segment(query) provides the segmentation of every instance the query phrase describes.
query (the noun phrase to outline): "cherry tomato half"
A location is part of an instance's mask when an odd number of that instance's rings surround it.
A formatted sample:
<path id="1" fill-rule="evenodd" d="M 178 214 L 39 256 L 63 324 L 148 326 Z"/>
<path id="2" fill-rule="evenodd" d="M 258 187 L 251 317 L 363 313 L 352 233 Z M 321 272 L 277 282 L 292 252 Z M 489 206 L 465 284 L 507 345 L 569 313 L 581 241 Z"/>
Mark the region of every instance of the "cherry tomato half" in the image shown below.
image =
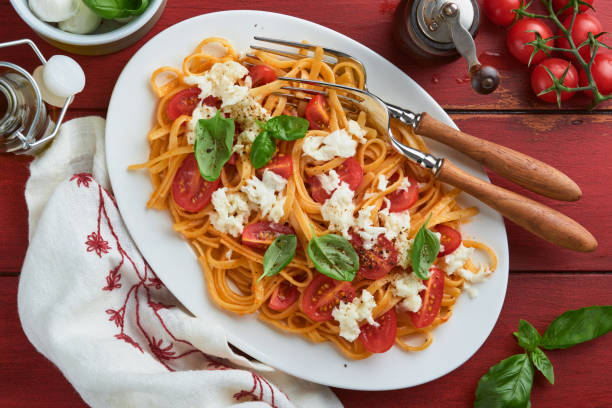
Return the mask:
<path id="1" fill-rule="evenodd" d="M 351 232 L 351 243 L 357 252 L 359 259 L 359 268 L 358 272 L 363 278 L 374 280 L 378 279 L 386 275 L 398 262 L 398 253 L 395 247 L 382 233 L 378 238 L 377 242 L 369 249 L 365 249 L 363 240 L 356 232 Z"/>
<path id="2" fill-rule="evenodd" d="M 360 328 L 361 332 L 360 331 L 359 339 L 367 351 L 371 353 L 383 353 L 390 349 L 395 342 L 397 330 L 397 319 L 395 310 L 393 308 L 375 320 L 380 326 L 376 326 L 369 324 L 365 325 Z"/>
<path id="3" fill-rule="evenodd" d="M 290 177 L 293 171 L 292 159 L 290 155 L 278 154 L 273 157 L 267 165 L 257 170 L 256 173 L 261 176 L 264 172 L 267 169 L 277 174 L 286 179 Z"/>
<path id="4" fill-rule="evenodd" d="M 435 267 L 432 267 L 433 272 L 429 279 L 423 282 L 426 287 L 426 290 L 421 292 L 422 304 L 421 309 L 417 312 L 410 312 L 413 325 L 417 328 L 421 328 L 426 327 L 432 324 L 439 312 L 444 292 L 444 273 L 439 269 Z"/>
<path id="5" fill-rule="evenodd" d="M 518 21 L 512 26 L 508 34 L 507 41 L 507 45 L 510 52 L 516 59 L 525 64 L 528 64 L 534 48 L 532 45 L 526 45 L 526 43 L 536 40 L 536 36 L 535 32 L 539 33 L 543 39 L 551 38 L 553 34 L 550 28 L 541 20 L 533 18 L 526 18 Z M 533 65 L 548 57 L 542 50 L 536 53 L 531 61 Z M 546 41 L 547 46 L 554 46 L 554 40 Z"/>
<path id="6" fill-rule="evenodd" d="M 594 80 L 600 93 L 607 95 L 612 93 L 612 54 L 608 53 L 601 53 L 601 52 L 596 55 L 591 68 L 591 73 Z M 587 76 L 585 72 L 581 70 L 580 75 L 580 86 L 588 86 L 588 81 Z M 586 91 L 585 93 L 591 98 L 593 97 L 592 92 Z"/>
<path id="7" fill-rule="evenodd" d="M 265 85 L 276 80 L 277 78 L 276 72 L 270 67 L 265 65 L 254 65 L 249 68 L 249 75 L 252 81 L 252 87 L 257 87 Z"/>
<path id="8" fill-rule="evenodd" d="M 169 101 L 166 110 L 168 118 L 173 121 L 181 115 L 191 115 L 193 111 L 198 104 L 200 100 L 199 96 L 201 92 L 200 88 L 196 87 L 192 87 L 180 91 L 173 96 Z"/>
<path id="9" fill-rule="evenodd" d="M 578 47 L 588 39 L 588 33 L 591 32 L 595 35 L 600 34 L 603 30 L 600 21 L 594 16 L 590 14 L 580 13 L 576 15 L 576 16 L 572 30 L 571 37 L 576 47 Z M 588 44 L 579 49 L 580 55 L 588 62 L 591 58 L 591 50 Z M 556 40 L 556 47 L 570 49 L 571 48 L 567 39 L 563 37 Z M 573 15 L 568 15 L 562 23 L 567 30 L 570 27 Z M 573 60 L 574 56 L 568 53 L 563 53 L 567 58 Z M 603 40 L 601 36 L 599 40 Z M 559 35 L 563 35 L 560 32 Z"/>
<path id="10" fill-rule="evenodd" d="M 326 98 L 321 95 L 315 95 L 308 103 L 305 110 L 305 117 L 310 123 L 309 129 L 320 130 L 325 128 L 328 126 L 330 118 L 329 115 L 329 107 Z"/>
<path id="11" fill-rule="evenodd" d="M 557 12 L 567 5 L 569 2 L 569 0 L 553 0 L 553 6 L 554 8 Z M 562 17 L 573 13 L 573 7 L 571 7 L 567 9 L 562 13 Z M 580 5 L 580 9 L 579 7 L 580 12 L 584 12 L 588 10 L 589 8 L 588 6 L 584 5 Z M 581 0 L 587 3 L 593 5 L 594 1 L 595 0 Z"/>
<path id="12" fill-rule="evenodd" d="M 363 178 L 363 170 L 358 161 L 355 158 L 351 157 L 345 160 L 342 164 L 335 169 L 341 182 L 347 183 L 350 189 L 354 191 L 358 188 Z M 329 193 L 324 189 L 318 177 L 316 175 L 310 179 L 311 191 L 311 195 L 316 202 L 323 203 L 333 194 L 333 192 Z"/>
<path id="13" fill-rule="evenodd" d="M 486 16 L 495 24 L 499 26 L 508 26 L 514 21 L 516 14 L 512 10 L 520 8 L 522 0 L 486 0 L 483 5 Z"/>
<path id="14" fill-rule="evenodd" d="M 442 224 L 438 224 L 433 230 L 441 234 L 441 242 L 440 242 L 444 249 L 439 252 L 438 257 L 446 256 L 454 252 L 458 248 L 461 243 L 462 239 L 461 235 L 458 231 L 451 227 Z"/>
<path id="15" fill-rule="evenodd" d="M 316 322 L 329 321 L 332 317 L 332 310 L 342 301 L 350 303 L 355 296 L 355 290 L 351 283 L 346 281 L 338 281 L 318 273 L 304 291 L 301 304 L 303 312 L 311 319 Z"/>
<path id="16" fill-rule="evenodd" d="M 189 212 L 197 212 L 203 209 L 211 200 L 212 194 L 219 186 L 220 178 L 212 182 L 207 181 L 201 176 L 197 162 L 194 153 L 184 159 L 174 178 L 172 186 L 172 195 L 174 200 L 180 207 Z"/>
<path id="17" fill-rule="evenodd" d="M 536 66 L 531 75 L 531 86 L 534 93 L 542 100 L 546 102 L 553 103 L 557 103 L 557 94 L 553 90 L 542 95 L 537 94 L 552 86 L 553 82 L 549 74 L 544 67 L 547 67 L 557 79 L 560 79 L 569 65 L 568 71 L 563 82 L 564 85 L 570 87 L 578 87 L 578 72 L 570 62 L 559 58 L 548 58 Z M 569 100 L 576 92 L 561 92 L 561 101 Z"/>
<path id="18" fill-rule="evenodd" d="M 406 210 L 412 207 L 418 199 L 418 183 L 414 178 L 408 177 L 410 185 L 406 191 L 406 189 L 396 190 L 388 196 L 390 203 L 390 212 L 401 212 Z"/>
<path id="19" fill-rule="evenodd" d="M 284 281 L 276 287 L 273 292 L 269 300 L 268 305 L 270 309 L 280 312 L 286 309 L 290 306 L 295 303 L 299 295 L 297 287 L 286 281 Z"/>
<path id="20" fill-rule="evenodd" d="M 262 221 L 247 225 L 243 231 L 242 236 L 242 243 L 247 246 L 254 248 L 265 249 L 271 244 L 278 235 L 289 234 L 295 234 L 294 229 L 289 225 Z"/>

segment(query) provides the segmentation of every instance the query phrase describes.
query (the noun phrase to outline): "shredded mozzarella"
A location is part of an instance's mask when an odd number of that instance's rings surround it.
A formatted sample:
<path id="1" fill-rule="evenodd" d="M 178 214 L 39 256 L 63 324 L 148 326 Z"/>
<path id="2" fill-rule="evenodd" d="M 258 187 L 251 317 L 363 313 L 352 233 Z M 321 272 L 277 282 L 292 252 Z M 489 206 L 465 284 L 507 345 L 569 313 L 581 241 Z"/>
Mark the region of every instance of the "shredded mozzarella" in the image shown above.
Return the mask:
<path id="1" fill-rule="evenodd" d="M 382 174 L 380 174 L 378 178 L 378 186 L 377 184 L 378 190 L 382 191 L 386 190 L 386 189 L 388 185 L 388 181 L 384 175 Z"/>
<path id="2" fill-rule="evenodd" d="M 365 320 L 370 324 L 374 326 L 380 326 L 373 318 L 372 312 L 376 305 L 375 299 L 370 292 L 364 289 L 360 297 L 356 297 L 349 303 L 342 301 L 337 307 L 332 310 L 332 315 L 335 320 L 339 322 L 340 326 L 340 336 L 351 342 L 358 338 L 360 333 L 359 322 Z"/>
<path id="3" fill-rule="evenodd" d="M 267 217 L 275 222 L 279 222 L 284 215 L 285 195 L 276 193 L 282 192 L 287 184 L 287 180 L 270 170 L 266 169 L 261 180 L 255 176 L 249 179 L 241 189 L 246 195 L 254 207 L 260 209 L 263 217 Z"/>
<path id="4" fill-rule="evenodd" d="M 314 136 L 306 137 L 302 146 L 303 154 L 305 156 L 309 156 L 316 160 L 323 161 L 328 161 L 336 157 L 341 157 L 346 158 L 355 156 L 357 143 L 344 129 L 339 129 L 326 136 Z"/>
<path id="5" fill-rule="evenodd" d="M 248 221 L 251 209 L 247 198 L 245 194 L 240 192 L 236 193 L 229 193 L 226 186 L 215 191 L 212 195 L 212 203 L 215 210 L 210 216 L 211 224 L 219 231 L 237 237 L 242 233 L 244 226 Z"/>
<path id="6" fill-rule="evenodd" d="M 355 224 L 358 229 L 358 234 L 363 240 L 363 248 L 367 250 L 371 249 L 377 242 L 380 235 L 385 233 L 386 229 L 383 227 L 378 227 L 374 226 L 371 218 L 371 214 L 374 209 L 374 206 L 363 207 L 358 213 L 358 216 Z"/>
<path id="7" fill-rule="evenodd" d="M 368 140 L 364 137 L 367 133 L 367 131 L 361 127 L 357 121 L 350 119 L 352 120 L 349 120 L 347 125 L 347 129 L 350 134 L 354 136 L 358 139 L 360 143 L 364 143 Z"/>
<path id="8" fill-rule="evenodd" d="M 342 182 L 329 199 L 325 201 L 321 208 L 321 214 L 324 220 L 328 221 L 330 230 L 341 232 L 345 238 L 350 239 L 348 231 L 353 225 L 355 221 L 353 215 L 355 208 L 353 201 L 354 193 L 346 183 Z"/>
<path id="9" fill-rule="evenodd" d="M 330 194 L 340 186 L 340 178 L 335 170 L 330 170 L 328 174 L 320 174 L 318 177 L 321 184 L 326 193 Z"/>
<path id="10" fill-rule="evenodd" d="M 413 271 L 412 273 L 404 273 L 397 275 L 393 281 L 392 291 L 395 296 L 403 298 L 403 300 L 400 304 L 401 307 L 412 312 L 418 312 L 421 308 L 422 304 L 422 300 L 419 294 L 419 292 L 426 289 L 426 288 L 421 279 L 419 279 Z"/>

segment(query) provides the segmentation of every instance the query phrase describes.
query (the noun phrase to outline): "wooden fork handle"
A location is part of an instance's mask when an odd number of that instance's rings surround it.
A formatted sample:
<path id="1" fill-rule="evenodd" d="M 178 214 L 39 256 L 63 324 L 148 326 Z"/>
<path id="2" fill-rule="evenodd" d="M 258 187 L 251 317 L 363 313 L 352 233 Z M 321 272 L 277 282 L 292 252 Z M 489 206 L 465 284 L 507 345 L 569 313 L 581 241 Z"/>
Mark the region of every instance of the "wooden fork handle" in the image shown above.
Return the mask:
<path id="1" fill-rule="evenodd" d="M 458 188 L 473 196 L 499 212 L 505 217 L 539 237 L 555 245 L 579 252 L 590 252 L 596 250 L 598 243 L 589 231 L 575 221 L 561 213 L 540 203 L 505 189 L 486 182 L 460 169 L 447 159 L 444 159 L 440 169 L 437 174 L 437 178 L 442 181 Z"/>
<path id="2" fill-rule="evenodd" d="M 531 157 L 506 147 L 478 138 L 457 130 L 435 119 L 430 115 L 423 113 L 415 130 L 419 134 L 438 141 L 454 148 L 471 157 L 496 173 L 536 193 L 555 199 L 565 201 L 575 201 L 581 198 L 582 193 L 578 185 L 565 174 L 551 166 Z"/>

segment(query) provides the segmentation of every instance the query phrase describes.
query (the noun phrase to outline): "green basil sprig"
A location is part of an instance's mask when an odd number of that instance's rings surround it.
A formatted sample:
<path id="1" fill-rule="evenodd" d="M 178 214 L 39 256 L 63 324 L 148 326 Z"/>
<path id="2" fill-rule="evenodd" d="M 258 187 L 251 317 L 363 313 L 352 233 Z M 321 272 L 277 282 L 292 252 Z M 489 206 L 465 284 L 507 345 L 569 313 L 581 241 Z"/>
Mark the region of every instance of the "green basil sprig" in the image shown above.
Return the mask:
<path id="1" fill-rule="evenodd" d="M 276 148 L 276 144 L 274 139 L 285 141 L 292 141 L 304 138 L 309 126 L 309 122 L 303 118 L 285 115 L 281 115 L 270 119 L 266 122 L 257 122 L 262 130 L 254 141 L 251 147 L 250 159 L 253 167 L 257 169 L 265 166 L 274 155 Z"/>
<path id="2" fill-rule="evenodd" d="M 502 361 L 490 369 L 479 381 L 474 404 L 474 408 L 525 408 L 530 407 L 530 393 L 532 388 L 534 376 L 534 367 L 540 371 L 550 383 L 554 385 L 555 377 L 552 364 L 540 347 L 548 349 L 558 349 L 565 348 L 594 339 L 612 331 L 612 306 L 594 306 L 563 313 L 550 324 L 542 337 L 531 324 L 524 320 L 520 320 L 518 332 L 513 333 L 518 340 L 520 346 L 525 349 L 525 353 L 515 355 Z"/>
<path id="3" fill-rule="evenodd" d="M 311 226 L 312 234 L 312 238 L 309 243 L 307 249 L 307 254 L 312 261 L 316 269 L 321 273 L 336 280 L 343 281 L 352 281 L 354 278 L 359 268 L 359 256 L 348 240 L 341 236 L 333 234 L 328 234 L 317 237 Z"/>
<path id="4" fill-rule="evenodd" d="M 125 18 L 142 14 L 149 5 L 149 0 L 83 0 L 86 6 L 99 16 L 105 19 Z"/>
<path id="5" fill-rule="evenodd" d="M 432 264 L 435 260 L 440 250 L 440 241 L 436 235 L 426 227 L 431 217 L 431 213 L 427 220 L 419 230 L 415 237 L 411 252 L 411 261 L 413 270 L 419 279 L 428 279 L 429 275 L 429 270 Z"/>
<path id="6" fill-rule="evenodd" d="M 208 181 L 214 181 L 218 179 L 224 164 L 228 161 L 232 154 L 232 148 L 234 136 L 235 125 L 232 119 L 222 117 L 218 110 L 216 116 L 210 119 L 202 119 L 198 120 L 195 130 L 196 138 L 194 145 L 194 150 L 200 172 L 203 178 Z"/>
<path id="7" fill-rule="evenodd" d="M 279 273 L 290 263 L 294 256 L 297 246 L 297 239 L 296 235 L 290 234 L 285 235 L 278 235 L 265 252 L 263 259 L 263 274 L 258 279 L 258 281 L 267 276 L 273 276 Z"/>

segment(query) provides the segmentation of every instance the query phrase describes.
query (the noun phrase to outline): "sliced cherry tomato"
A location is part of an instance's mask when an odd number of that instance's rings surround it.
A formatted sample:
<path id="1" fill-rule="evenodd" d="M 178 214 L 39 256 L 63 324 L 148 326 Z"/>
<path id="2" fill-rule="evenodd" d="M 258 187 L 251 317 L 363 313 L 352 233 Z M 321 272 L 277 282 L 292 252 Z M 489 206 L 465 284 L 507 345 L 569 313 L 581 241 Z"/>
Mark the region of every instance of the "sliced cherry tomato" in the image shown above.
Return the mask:
<path id="1" fill-rule="evenodd" d="M 196 87 L 192 87 L 180 91 L 177 93 L 170 99 L 166 108 L 166 112 L 169 119 L 173 121 L 181 115 L 191 115 L 193 111 L 198 104 L 200 100 L 199 96 L 201 92 L 200 88 Z"/>
<path id="2" fill-rule="evenodd" d="M 556 11 L 559 11 L 569 3 L 569 0 L 553 0 L 553 6 Z M 574 9 L 572 8 L 574 7 L 568 7 L 562 14 L 562 16 L 566 16 L 572 14 Z M 589 8 L 588 6 L 584 5 L 580 5 L 580 9 L 579 7 L 580 12 L 584 12 L 588 10 Z M 595 0 L 581 0 L 587 3 L 593 5 L 594 1 Z"/>
<path id="3" fill-rule="evenodd" d="M 376 326 L 370 324 L 366 324 L 360 328 L 360 332 L 359 339 L 367 351 L 371 353 L 383 353 L 390 349 L 395 342 L 397 330 L 397 317 L 394 309 L 393 308 L 375 320 L 380 325 Z"/>
<path id="4" fill-rule="evenodd" d="M 172 195 L 175 202 L 183 209 L 190 212 L 197 212 L 203 209 L 210 201 L 213 193 L 219 186 L 220 178 L 212 182 L 207 181 L 201 176 L 197 162 L 194 153 L 185 158 L 175 176 L 172 185 Z"/>
<path id="5" fill-rule="evenodd" d="M 309 129 L 320 130 L 325 128 L 328 126 L 330 118 L 329 115 L 329 107 L 326 98 L 321 95 L 314 95 L 306 107 L 305 112 L 305 118 L 309 121 L 310 125 Z"/>
<path id="6" fill-rule="evenodd" d="M 555 91 L 550 91 L 542 95 L 537 95 L 552 86 L 553 82 L 549 74 L 544 67 L 547 67 L 557 79 L 561 78 L 567 68 L 568 71 L 563 82 L 565 86 L 574 88 L 578 86 L 579 79 L 577 71 L 570 62 L 559 58 L 548 58 L 536 66 L 531 75 L 531 86 L 534 93 L 542 100 L 546 102 L 553 103 L 557 103 L 557 95 Z M 561 101 L 569 100 L 576 92 L 561 92 Z"/>
<path id="7" fill-rule="evenodd" d="M 286 309 L 294 303 L 297 299 L 299 295 L 299 292 L 296 286 L 293 285 L 286 281 L 284 281 L 277 286 L 270 297 L 268 305 L 270 309 L 277 311 L 282 311 Z"/>
<path id="8" fill-rule="evenodd" d="M 512 10 L 520 8 L 522 1 L 520 0 L 486 0 L 483 5 L 486 16 L 495 24 L 499 26 L 508 26 L 514 21 L 516 14 Z"/>
<path id="9" fill-rule="evenodd" d="M 524 64 L 528 64 L 534 48 L 532 45 L 525 44 L 536 40 L 536 36 L 535 32 L 539 33 L 544 40 L 553 36 L 552 30 L 541 20 L 534 18 L 526 18 L 518 21 L 512 26 L 508 34 L 507 41 L 507 45 L 511 54 L 518 60 Z M 531 60 L 531 64 L 537 64 L 548 56 L 542 51 L 538 51 Z M 554 46 L 554 40 L 552 39 L 546 42 L 547 45 Z"/>
<path id="10" fill-rule="evenodd" d="M 363 278 L 374 280 L 378 279 L 386 275 L 398 262 L 398 253 L 395 247 L 382 233 L 378 238 L 377 242 L 369 249 L 365 249 L 363 240 L 356 232 L 351 232 L 351 243 L 359 255 L 359 268 L 358 272 Z"/>
<path id="11" fill-rule="evenodd" d="M 342 301 L 350 303 L 355 296 L 355 290 L 351 283 L 346 281 L 338 281 L 324 275 L 318 273 L 304 291 L 302 299 L 302 309 L 307 316 L 314 321 L 319 322 L 330 320 L 332 316 L 332 310 Z"/>
<path id="12" fill-rule="evenodd" d="M 286 179 L 290 178 L 293 171 L 292 159 L 290 155 L 278 154 L 273 157 L 267 165 L 261 168 L 256 171 L 259 176 L 263 175 L 264 171 L 267 169 L 277 174 Z"/>
<path id="13" fill-rule="evenodd" d="M 415 204 L 418 199 L 418 183 L 414 178 L 408 177 L 411 186 L 407 189 L 399 189 L 395 191 L 388 196 L 390 203 L 390 212 L 401 212 L 406 210 L 410 208 Z M 386 202 L 383 206 L 383 210 L 386 206 Z"/>
<path id="14" fill-rule="evenodd" d="M 596 17 L 590 14 L 582 13 L 576 14 L 576 16 L 572 30 L 571 37 L 576 47 L 578 47 L 588 39 L 589 32 L 592 32 L 594 36 L 601 33 L 603 31 L 601 23 Z M 591 58 L 591 50 L 588 44 L 579 49 L 580 55 L 588 62 Z M 563 37 L 556 40 L 557 47 L 567 49 L 571 48 L 566 38 Z M 569 29 L 572 21 L 573 15 L 568 15 L 563 22 L 565 29 Z M 574 56 L 569 53 L 563 53 L 567 58 L 573 60 Z M 604 40 L 600 36 L 599 40 Z"/>
<path id="15" fill-rule="evenodd" d="M 355 158 L 349 157 L 339 166 L 335 170 L 338 175 L 341 182 L 347 183 L 350 189 L 354 191 L 359 187 L 363 178 L 363 170 L 360 164 Z M 333 194 L 333 192 L 329 193 L 324 189 L 318 177 L 316 175 L 310 179 L 311 191 L 311 195 L 316 202 L 323 203 Z"/>
<path id="16" fill-rule="evenodd" d="M 270 245 L 278 235 L 289 234 L 295 234 L 294 230 L 290 225 L 261 221 L 246 226 L 242 234 L 242 243 L 250 247 L 264 249 Z"/>
<path id="17" fill-rule="evenodd" d="M 612 54 L 599 52 L 595 57 L 591 69 L 592 76 L 600 93 L 607 95 L 612 93 Z M 587 76 L 585 72 L 581 70 L 580 75 L 580 86 L 588 86 L 588 81 Z M 586 91 L 585 93 L 591 98 L 593 98 L 592 91 Z"/>
<path id="18" fill-rule="evenodd" d="M 417 328 L 421 328 L 426 327 L 432 324 L 439 312 L 444 292 L 444 273 L 439 269 L 435 267 L 432 267 L 433 272 L 429 279 L 423 282 L 426 287 L 426 290 L 421 292 L 422 306 L 418 312 L 410 312 L 413 325 Z"/>
<path id="19" fill-rule="evenodd" d="M 441 234 L 441 244 L 444 248 L 444 250 L 439 252 L 438 257 L 446 256 L 454 252 L 458 248 L 462 241 L 461 235 L 458 231 L 451 227 L 442 224 L 438 224 L 433 230 Z"/>
<path id="20" fill-rule="evenodd" d="M 265 65 L 256 65 L 249 68 L 249 75 L 252 81 L 252 87 L 258 87 L 267 84 L 276 80 L 277 78 L 276 72 L 270 67 Z"/>

